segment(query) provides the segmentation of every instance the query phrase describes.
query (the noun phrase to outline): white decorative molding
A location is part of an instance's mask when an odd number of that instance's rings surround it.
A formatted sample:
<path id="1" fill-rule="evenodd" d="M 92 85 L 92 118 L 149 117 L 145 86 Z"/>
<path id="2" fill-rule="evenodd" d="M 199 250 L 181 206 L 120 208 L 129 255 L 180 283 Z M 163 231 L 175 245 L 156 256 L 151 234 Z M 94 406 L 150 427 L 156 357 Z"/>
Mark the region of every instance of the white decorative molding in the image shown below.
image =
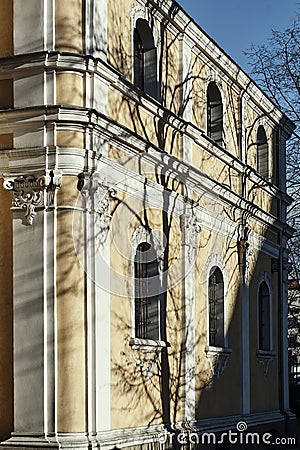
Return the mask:
<path id="1" fill-rule="evenodd" d="M 106 179 L 102 179 L 98 173 L 94 173 L 91 177 L 88 173 L 83 173 L 79 175 L 78 188 L 83 196 L 85 209 L 90 212 L 93 212 L 95 217 L 95 225 L 96 231 L 95 240 L 97 248 L 101 248 L 107 238 L 109 231 L 111 215 L 110 214 L 110 203 L 111 199 L 115 198 L 117 193 L 116 189 L 109 184 Z"/>
<path id="2" fill-rule="evenodd" d="M 229 359 L 230 356 L 232 352 L 232 349 L 228 348 L 226 348 L 207 346 L 205 350 L 206 355 L 208 359 L 211 371 L 213 377 L 219 378 L 224 372 L 227 366 Z"/>
<path id="3" fill-rule="evenodd" d="M 132 23 L 132 35 L 134 29 L 136 25 L 137 20 L 142 19 L 148 22 L 148 24 L 153 34 L 154 44 L 157 50 L 160 44 L 160 36 L 152 14 L 152 11 L 148 7 L 138 4 L 137 5 L 133 7 L 130 14 Z"/>
<path id="4" fill-rule="evenodd" d="M 159 235 L 155 230 L 147 229 L 142 226 L 140 226 L 135 229 L 131 239 L 131 272 L 132 276 L 131 291 L 131 335 L 130 344 L 132 352 L 132 357 L 134 361 L 140 368 L 143 375 L 149 380 L 158 366 L 158 360 L 162 349 L 169 346 L 167 342 L 159 340 L 143 339 L 135 337 L 135 302 L 134 263 L 136 251 L 139 244 L 146 242 L 154 248 L 156 254 L 158 265 L 158 277 L 159 283 L 157 295 L 160 295 L 163 290 L 163 269 L 164 247 L 161 242 Z M 158 307 L 159 321 L 161 324 L 161 315 L 160 302 L 158 302 Z"/>
<path id="5" fill-rule="evenodd" d="M 270 330 L 270 351 L 266 351 L 261 349 L 258 349 L 259 354 L 264 354 L 268 355 L 271 351 L 272 354 L 273 348 L 273 322 L 272 318 L 273 314 L 273 294 L 272 283 L 271 279 L 269 275 L 266 271 L 261 271 L 259 274 L 257 281 L 257 297 L 256 301 L 257 307 L 257 324 L 259 324 L 259 290 L 261 283 L 265 282 L 267 284 L 269 291 L 270 299 L 269 297 L 269 302 L 270 306 L 269 310 L 270 318 L 269 316 Z M 257 325 L 257 346 L 258 348 L 259 338 L 259 328 Z"/>
<path id="6" fill-rule="evenodd" d="M 137 4 L 132 9 L 130 14 L 131 18 L 131 39 L 132 71 L 131 69 L 132 75 L 132 82 L 134 82 L 134 30 L 136 26 L 136 22 L 140 19 L 145 20 L 148 24 L 152 32 L 154 43 L 157 53 L 157 61 L 160 61 L 161 53 L 161 39 L 160 34 L 156 25 L 151 9 L 143 5 Z M 159 79 L 159 64 L 157 64 L 157 73 L 156 75 L 158 81 Z"/>
<path id="7" fill-rule="evenodd" d="M 222 80 L 223 79 L 222 74 L 219 74 L 215 68 L 213 70 L 209 69 L 205 79 L 205 85 L 204 89 L 205 101 L 206 109 L 205 107 L 206 126 L 205 133 L 207 133 L 208 124 L 207 109 L 207 101 L 208 97 L 207 93 L 209 84 L 211 82 L 215 83 L 220 93 L 222 101 L 223 117 L 223 126 L 222 124 L 223 130 L 222 135 L 223 143 L 222 147 L 226 148 L 226 135 L 225 130 L 227 129 L 226 125 L 227 119 L 227 104 L 226 97 L 224 91 Z"/>
<path id="8" fill-rule="evenodd" d="M 149 380 L 154 374 L 155 370 L 157 370 L 158 359 L 163 348 L 169 347 L 169 344 L 163 341 L 154 341 L 149 339 L 131 338 L 129 344 L 131 348 L 132 357 L 137 366 L 139 366 L 142 374 L 144 376 Z"/>
<path id="9" fill-rule="evenodd" d="M 257 360 L 259 364 L 263 365 L 264 371 L 264 375 L 266 379 L 267 376 L 270 363 L 274 360 L 274 359 L 277 355 L 277 353 L 273 351 L 259 350 L 257 350 L 256 353 Z"/>
<path id="10" fill-rule="evenodd" d="M 193 260 L 194 262 L 195 256 L 195 250 L 196 252 L 198 246 L 197 243 L 198 238 L 197 237 L 201 230 L 201 226 L 197 215 L 192 212 L 188 216 L 184 215 L 182 216 L 184 220 L 185 232 L 185 243 L 188 247 L 187 256 L 189 264 L 191 264 Z"/>
<path id="11" fill-rule="evenodd" d="M 153 245 L 157 257 L 159 274 L 161 277 L 163 268 L 164 247 L 161 243 L 159 235 L 156 230 L 147 229 L 142 226 L 138 226 L 135 230 L 132 236 L 131 241 L 131 253 L 132 275 L 134 272 L 134 258 L 138 245 L 143 242 L 147 242 L 148 244 Z"/>
<path id="12" fill-rule="evenodd" d="M 48 175 L 21 175 L 6 178 L 4 182 L 4 187 L 8 190 L 12 191 L 12 209 L 24 209 L 25 211 L 24 224 L 28 225 L 32 225 L 38 209 L 42 209 L 49 206 L 53 206 L 55 190 L 60 187 L 62 176 L 60 171 L 50 171 Z"/>
<path id="13" fill-rule="evenodd" d="M 216 253 L 212 253 L 208 258 L 201 276 L 200 282 L 206 282 L 206 312 L 207 334 L 207 349 L 209 346 L 209 294 L 208 290 L 209 286 L 209 280 L 210 272 L 213 267 L 217 267 L 221 270 L 223 278 L 224 284 L 224 344 L 226 348 L 228 345 L 228 330 L 229 326 L 228 319 L 228 276 L 225 263 L 222 257 Z"/>

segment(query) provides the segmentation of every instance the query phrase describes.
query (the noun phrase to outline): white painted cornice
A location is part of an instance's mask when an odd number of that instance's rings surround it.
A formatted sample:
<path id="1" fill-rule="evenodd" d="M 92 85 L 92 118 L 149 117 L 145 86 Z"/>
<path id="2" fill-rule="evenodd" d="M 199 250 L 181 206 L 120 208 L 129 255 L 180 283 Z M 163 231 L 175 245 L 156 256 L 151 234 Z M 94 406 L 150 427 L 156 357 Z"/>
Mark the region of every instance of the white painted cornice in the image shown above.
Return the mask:
<path id="1" fill-rule="evenodd" d="M 166 152 L 163 152 L 128 129 L 102 115 L 94 110 L 90 110 L 83 108 L 74 108 L 58 106 L 40 107 L 10 110 L 0 113 L 0 129 L 7 129 L 9 123 L 9 129 L 13 130 L 21 124 L 22 129 L 32 129 L 32 126 L 44 126 L 48 123 L 56 123 L 57 130 L 62 129 L 78 130 L 84 132 L 88 126 L 103 139 L 135 156 L 146 154 L 153 164 L 157 164 L 162 168 L 169 167 L 175 178 L 190 186 L 201 195 L 207 191 L 211 193 L 215 199 L 226 203 L 228 207 L 234 206 L 238 208 L 253 211 L 264 219 L 269 225 L 274 223 L 276 219 L 265 211 L 261 211 L 232 190 L 228 187 L 209 177 L 196 168 Z M 56 154 L 63 156 L 64 165 L 63 169 L 67 172 L 68 158 L 68 153 L 72 162 L 75 155 L 80 159 L 72 168 L 72 173 L 80 168 L 83 163 L 85 155 L 83 149 L 74 150 L 64 148 Z M 240 174 L 247 171 L 248 178 L 259 185 L 260 181 L 255 173 L 251 174 L 248 167 L 243 165 L 239 160 L 235 159 L 233 167 Z M 271 185 L 264 183 L 259 187 L 269 194 L 281 199 L 287 195 L 282 193 Z M 3 163 L 8 157 L 15 159 L 18 149 L 1 151 Z M 232 165 L 233 158 L 230 154 L 231 161 L 224 160 L 224 164 Z M 220 159 L 221 152 L 215 156 Z M 205 139 L 200 134 L 199 139 Z"/>

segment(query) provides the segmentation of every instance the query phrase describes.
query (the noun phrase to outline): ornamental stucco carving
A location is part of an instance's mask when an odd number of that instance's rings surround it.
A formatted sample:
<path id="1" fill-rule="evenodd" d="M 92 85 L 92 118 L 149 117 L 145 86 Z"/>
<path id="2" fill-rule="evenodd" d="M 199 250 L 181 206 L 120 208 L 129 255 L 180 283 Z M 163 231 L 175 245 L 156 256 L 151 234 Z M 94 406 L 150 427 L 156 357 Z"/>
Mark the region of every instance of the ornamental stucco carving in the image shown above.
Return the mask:
<path id="1" fill-rule="evenodd" d="M 198 237 L 197 236 L 201 230 L 201 226 L 198 220 L 196 214 L 191 213 L 189 214 L 185 214 L 181 216 L 181 226 L 183 234 L 183 242 L 187 247 L 187 256 L 189 264 L 193 263 L 194 258 L 194 254 L 197 249 L 197 241 Z"/>
<path id="2" fill-rule="evenodd" d="M 110 214 L 110 203 L 111 199 L 116 197 L 116 190 L 114 187 L 110 186 L 106 179 L 101 179 L 99 174 L 96 173 L 91 176 L 87 174 L 80 174 L 78 187 L 83 197 L 85 210 L 94 214 L 95 226 L 95 238 L 97 246 L 103 245 L 108 235 L 110 224 L 111 215 Z"/>
<path id="3" fill-rule="evenodd" d="M 61 171 L 51 171 L 46 175 L 42 175 L 38 176 L 34 174 L 26 175 L 21 175 L 6 178 L 4 182 L 4 187 L 8 190 L 12 192 L 12 209 L 20 209 L 25 210 L 24 219 L 23 223 L 27 225 L 32 225 L 38 209 L 42 209 L 49 206 L 53 206 L 55 191 L 61 184 Z"/>

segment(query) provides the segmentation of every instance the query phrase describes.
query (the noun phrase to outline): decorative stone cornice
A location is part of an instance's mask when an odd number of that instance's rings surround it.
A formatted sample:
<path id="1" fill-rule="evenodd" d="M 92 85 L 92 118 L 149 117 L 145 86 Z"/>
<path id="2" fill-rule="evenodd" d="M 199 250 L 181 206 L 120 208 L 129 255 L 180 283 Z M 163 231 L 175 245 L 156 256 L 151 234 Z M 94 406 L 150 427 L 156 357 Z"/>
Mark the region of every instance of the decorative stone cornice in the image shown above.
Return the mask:
<path id="1" fill-rule="evenodd" d="M 61 186 L 61 171 L 51 171 L 46 175 L 37 175 L 33 174 L 27 175 L 19 175 L 12 177 L 5 177 L 4 187 L 12 192 L 12 209 L 25 209 L 25 214 L 23 222 L 26 225 L 32 225 L 38 209 L 42 209 L 49 206 L 53 206 L 55 194 L 55 190 Z"/>

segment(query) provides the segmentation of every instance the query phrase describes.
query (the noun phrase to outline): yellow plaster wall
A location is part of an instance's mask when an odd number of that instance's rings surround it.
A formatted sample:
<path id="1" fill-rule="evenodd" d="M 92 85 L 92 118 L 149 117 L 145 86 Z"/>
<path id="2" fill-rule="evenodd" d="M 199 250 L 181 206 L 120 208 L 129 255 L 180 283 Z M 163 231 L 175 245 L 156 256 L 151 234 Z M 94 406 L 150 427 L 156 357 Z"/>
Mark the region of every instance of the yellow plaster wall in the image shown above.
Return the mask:
<path id="1" fill-rule="evenodd" d="M 240 360 L 240 335 L 241 331 L 240 324 L 241 317 L 240 300 L 240 276 L 237 261 L 236 243 L 231 239 L 203 228 L 200 233 L 200 246 L 195 267 L 195 315 L 196 343 L 195 347 L 196 353 L 196 418 L 204 418 L 234 414 L 238 414 L 240 410 L 241 371 Z M 228 323 L 228 346 L 233 350 L 227 366 L 221 377 L 213 379 L 208 359 L 205 352 L 205 348 L 207 344 L 207 289 L 208 271 L 206 265 L 209 257 L 214 254 L 221 257 L 225 265 L 228 276 L 228 292 L 227 301 Z"/>
<path id="2" fill-rule="evenodd" d="M 111 392 L 112 412 L 112 428 L 149 425 L 162 422 L 167 410 L 171 411 L 171 420 L 178 420 L 182 419 L 181 402 L 181 361 L 180 357 L 182 333 L 182 297 L 180 283 L 175 285 L 168 291 L 167 307 L 167 339 L 172 346 L 167 350 L 170 370 L 170 377 L 166 373 L 166 367 L 154 366 L 154 374 L 149 381 L 141 372 L 133 357 L 147 360 L 147 355 L 140 351 L 132 350 L 129 344 L 131 333 L 131 276 L 131 268 L 130 261 L 121 256 L 130 253 L 130 240 L 135 228 L 142 224 L 148 224 L 153 230 L 163 230 L 162 222 L 163 220 L 161 211 L 150 207 L 143 213 L 144 205 L 136 200 L 132 204 L 127 196 L 118 193 L 118 200 L 112 204 L 111 253 L 111 264 L 113 271 L 124 274 L 127 280 L 127 295 L 122 297 L 115 294 L 111 296 L 111 364 L 112 388 Z M 170 233 L 170 241 L 169 264 L 175 264 L 181 239 L 178 222 L 173 221 L 167 228 Z M 169 379 L 169 387 L 171 400 L 167 400 L 165 391 L 164 400 L 161 399 L 162 377 Z M 112 291 L 114 292 L 115 282 L 112 278 Z M 122 217 L 122 227 L 119 226 L 119 217 Z M 174 269 L 173 280 L 178 275 Z M 170 222 L 170 217 L 164 219 Z M 124 202 L 117 206 L 120 201 Z M 130 207 L 134 207 L 133 212 Z"/>
<path id="3" fill-rule="evenodd" d="M 206 131 L 206 98 L 205 85 L 204 81 L 206 72 L 206 67 L 199 57 L 198 58 L 193 55 L 192 64 L 193 71 L 192 72 L 192 95 L 193 119 L 193 123 L 199 128 L 204 131 Z"/>
<path id="4" fill-rule="evenodd" d="M 79 106 L 84 107 L 84 80 L 82 76 L 77 74 L 71 73 L 58 73 L 56 77 L 56 104 Z"/>
<path id="5" fill-rule="evenodd" d="M 58 384 L 57 393 L 57 424 L 59 432 L 86 432 L 86 354 L 85 331 L 85 303 L 84 272 L 79 262 L 74 248 L 73 233 L 73 218 L 75 213 L 71 210 L 65 210 L 59 209 L 57 213 L 57 266 L 56 270 L 57 284 L 57 303 L 56 307 L 57 317 L 57 342 L 58 346 L 57 361 Z M 64 176 L 62 185 L 57 194 L 57 203 L 59 207 L 76 205 L 78 195 L 77 184 L 77 177 Z M 78 215 L 79 228 L 76 233 L 80 233 L 80 212 Z"/>
<path id="6" fill-rule="evenodd" d="M 134 0 L 116 0 L 108 2 L 108 30 L 107 34 L 108 38 L 107 45 L 107 55 L 108 61 L 111 65 L 119 70 L 127 79 L 131 80 L 131 26 L 130 13 L 132 8 L 136 4 Z"/>
<path id="7" fill-rule="evenodd" d="M 13 0 L 1 0 L 0 17 L 0 21 L 1 25 L 0 30 L 0 57 L 10 56 L 14 54 L 13 33 Z"/>
<path id="8" fill-rule="evenodd" d="M 110 90 L 108 94 L 108 115 L 114 120 L 123 125 L 155 145 L 156 147 L 158 144 L 158 125 L 152 116 L 136 104 L 123 97 L 115 91 Z"/>
<path id="9" fill-rule="evenodd" d="M 57 146 L 62 147 L 83 148 L 84 146 L 84 134 L 81 132 L 68 130 L 58 130 L 57 133 L 56 138 Z"/>
<path id="10" fill-rule="evenodd" d="M 55 1 L 55 48 L 59 51 L 74 52 L 83 53 L 83 16 L 84 18 L 83 9 L 83 0 L 64 0 L 64 1 Z"/>
<path id="11" fill-rule="evenodd" d="M 223 91 L 225 95 L 226 101 L 226 110 L 225 131 L 226 149 L 233 155 L 240 158 L 240 116 L 239 99 L 239 95 L 229 86 L 223 81 Z"/>
<path id="12" fill-rule="evenodd" d="M 8 439 L 13 429 L 13 279 L 12 268 L 13 262 L 12 239 L 12 215 L 10 210 L 11 204 L 11 193 L 3 188 L 3 180 L 0 180 L 0 312 L 0 375 L 0 441 Z"/>
<path id="13" fill-rule="evenodd" d="M 271 280 L 272 288 L 271 298 L 272 308 L 273 348 L 278 353 L 278 328 L 277 324 L 278 314 L 278 273 L 271 274 L 271 258 L 263 253 L 257 254 L 255 256 L 256 262 L 250 286 L 250 345 L 251 351 L 250 355 L 251 371 L 251 389 L 250 393 L 251 397 L 251 412 L 260 412 L 279 409 L 279 391 L 278 368 L 278 356 L 271 362 L 269 366 L 267 377 L 264 376 L 264 370 L 263 365 L 258 362 L 256 355 L 256 351 L 258 347 L 258 318 L 257 307 L 258 281 L 261 274 L 266 272 Z"/>
<path id="14" fill-rule="evenodd" d="M 252 203 L 257 206 L 264 211 L 276 215 L 278 212 L 278 207 L 277 200 L 275 197 L 268 193 L 257 184 L 252 182 L 248 181 L 247 185 L 249 194 L 248 195 L 248 200 Z"/>
<path id="15" fill-rule="evenodd" d="M 240 175 L 237 171 L 232 168 L 230 169 L 228 165 L 202 146 L 194 144 L 192 148 L 192 162 L 194 166 L 206 175 L 217 182 L 227 186 L 234 192 L 239 194 L 241 191 L 241 179 Z"/>
<path id="16" fill-rule="evenodd" d="M 247 121 L 248 125 L 247 130 L 247 163 L 256 170 L 257 164 L 256 158 L 257 146 L 257 130 L 260 123 L 260 119 L 263 118 L 263 114 L 259 114 L 249 105 L 247 105 Z M 273 176 L 274 166 L 273 158 L 275 149 L 274 148 L 275 143 L 273 137 L 274 130 L 268 125 L 263 125 L 267 136 L 267 140 L 269 148 L 269 179 L 272 179 Z"/>
<path id="17" fill-rule="evenodd" d="M 179 158 L 181 154 L 180 147 L 180 137 L 179 132 L 174 129 L 171 125 L 164 120 L 149 113 L 143 108 L 123 97 L 115 91 L 110 90 L 108 96 L 108 115 L 118 122 L 131 130 L 154 145 L 167 152 Z"/>
<path id="18" fill-rule="evenodd" d="M 162 104 L 176 114 L 179 114 L 180 108 L 179 70 L 179 41 L 168 29 L 164 29 L 163 32 L 164 33 L 163 40 L 162 71 Z"/>

